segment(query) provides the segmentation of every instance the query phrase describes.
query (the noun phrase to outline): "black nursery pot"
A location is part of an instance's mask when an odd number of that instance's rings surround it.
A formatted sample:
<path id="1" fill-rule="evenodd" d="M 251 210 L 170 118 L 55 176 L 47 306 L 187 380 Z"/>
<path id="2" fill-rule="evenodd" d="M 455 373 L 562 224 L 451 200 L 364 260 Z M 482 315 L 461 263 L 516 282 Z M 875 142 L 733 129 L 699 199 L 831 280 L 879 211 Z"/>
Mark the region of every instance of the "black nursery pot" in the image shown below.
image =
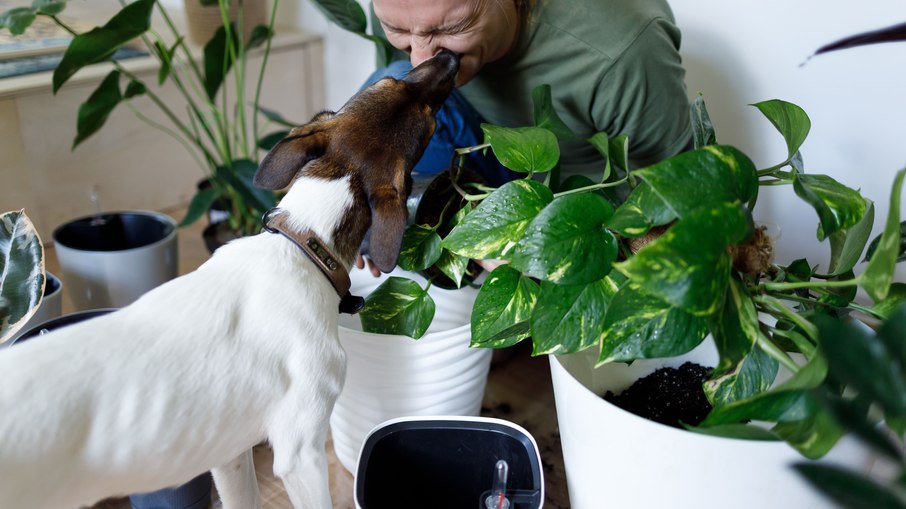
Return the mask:
<path id="1" fill-rule="evenodd" d="M 485 509 L 485 500 L 491 493 L 494 481 L 495 466 L 499 460 L 506 460 L 509 470 L 506 488 L 509 509 L 539 509 L 543 502 L 543 477 L 537 445 L 525 430 L 501 419 L 472 418 L 452 419 L 440 417 L 393 420 L 380 426 L 367 437 L 359 458 L 355 480 L 355 498 L 361 509 L 384 509 L 404 507 L 429 507 L 437 509 Z"/>
<path id="2" fill-rule="evenodd" d="M 435 175 L 413 176 L 412 188 L 407 203 L 410 224 L 436 224 L 444 213 L 444 223 L 438 228 L 437 233 L 444 238 L 452 229 L 451 220 L 457 211 L 469 204 L 459 196 L 454 186 L 452 175 L 449 169 Z M 447 289 L 453 289 L 457 288 L 454 281 L 448 277 L 434 265 L 421 273 L 427 278 L 432 281 L 432 285 Z M 484 179 L 474 171 L 462 169 L 458 181 L 459 186 L 468 183 L 485 183 Z M 475 262 L 470 260 L 464 276 L 464 281 L 471 282 L 480 275 L 483 269 Z M 452 201 L 450 207 L 446 205 Z"/>

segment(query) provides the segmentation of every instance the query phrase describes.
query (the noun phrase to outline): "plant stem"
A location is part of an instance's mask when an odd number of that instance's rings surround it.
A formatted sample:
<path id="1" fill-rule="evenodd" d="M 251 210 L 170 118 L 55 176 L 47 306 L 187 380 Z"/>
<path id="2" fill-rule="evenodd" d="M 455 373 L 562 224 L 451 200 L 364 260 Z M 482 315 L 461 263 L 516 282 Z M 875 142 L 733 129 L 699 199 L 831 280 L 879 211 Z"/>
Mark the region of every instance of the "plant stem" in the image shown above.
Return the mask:
<path id="1" fill-rule="evenodd" d="M 628 176 L 617 181 L 595 184 L 553 194 L 555 198 L 571 194 L 593 191 L 599 189 L 615 187 L 628 181 Z"/>
<path id="2" fill-rule="evenodd" d="M 775 344 L 764 334 L 759 332 L 757 335 L 756 343 L 767 355 L 776 360 L 790 371 L 794 373 L 798 372 L 801 368 L 789 357 L 790 356 Z"/>
<path id="3" fill-rule="evenodd" d="M 793 331 L 788 331 L 771 327 L 771 329 L 774 335 L 788 339 L 793 342 L 799 351 L 808 358 L 811 358 L 815 350 L 815 346 L 806 338 L 797 332 Z"/>
<path id="4" fill-rule="evenodd" d="M 253 112 L 253 139 L 257 146 L 257 141 L 259 138 L 259 128 L 258 121 L 259 115 L 257 109 L 260 102 L 260 97 L 263 85 L 265 70 L 267 66 L 272 44 L 276 14 L 279 0 L 272 0 L 272 8 L 268 26 L 268 36 L 265 43 L 265 48 L 262 62 L 258 77 L 255 91 L 253 107 L 256 109 Z"/>
<path id="5" fill-rule="evenodd" d="M 761 186 L 773 186 L 788 185 L 792 184 L 792 180 L 780 179 L 774 180 L 760 180 L 758 184 Z"/>
<path id="6" fill-rule="evenodd" d="M 845 288 L 859 285 L 859 276 L 853 279 L 842 281 L 815 281 L 793 282 L 782 282 L 776 283 L 768 282 L 761 285 L 765 290 L 772 291 L 785 291 L 803 289 L 841 288 Z"/>
<path id="7" fill-rule="evenodd" d="M 760 304 L 769 310 L 773 311 L 788 319 L 805 332 L 809 340 L 813 342 L 817 342 L 818 331 L 816 326 L 784 305 L 781 301 L 774 297 L 766 295 L 753 296 L 753 301 Z"/>

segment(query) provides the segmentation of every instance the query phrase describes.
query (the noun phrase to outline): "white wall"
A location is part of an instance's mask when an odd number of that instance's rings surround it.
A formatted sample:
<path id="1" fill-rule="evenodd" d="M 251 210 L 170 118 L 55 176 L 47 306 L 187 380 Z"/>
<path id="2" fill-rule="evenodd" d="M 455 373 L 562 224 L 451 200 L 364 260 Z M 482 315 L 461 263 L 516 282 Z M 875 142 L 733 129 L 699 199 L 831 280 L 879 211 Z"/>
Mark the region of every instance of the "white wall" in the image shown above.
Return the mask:
<path id="1" fill-rule="evenodd" d="M 328 24 L 324 15 L 307 0 L 281 0 L 279 7 L 279 20 L 286 22 L 295 22 L 299 27 L 323 35 L 325 46 L 325 63 L 326 103 L 323 108 L 334 110 L 340 108 L 358 89 L 375 68 L 375 52 L 373 43 L 357 35 L 349 33 L 333 24 Z M 369 0 L 358 0 L 367 13 Z"/>
<path id="2" fill-rule="evenodd" d="M 906 43 L 876 45 L 823 54 L 802 65 L 818 47 L 846 36 L 906 21 L 906 5 L 900 0 L 763 0 L 759 2 L 729 2 L 725 0 L 670 0 L 683 35 L 682 55 L 688 71 L 687 80 L 690 96 L 702 91 L 721 143 L 734 144 L 749 154 L 760 169 L 784 161 L 786 152 L 782 138 L 759 112 L 748 104 L 775 98 L 790 101 L 803 107 L 812 120 L 811 134 L 801 149 L 807 173 L 825 173 L 862 192 L 876 203 L 876 229 L 879 234 L 887 214 L 892 177 L 906 162 Z M 759 206 L 771 205 L 761 219 L 780 225 L 782 232 L 778 248 L 781 263 L 806 254 L 811 263 L 821 262 L 825 269 L 829 248 L 815 239 L 817 216 L 811 208 L 801 204 L 790 188 L 763 188 Z M 906 272 L 900 267 L 898 281 L 906 280 Z"/>

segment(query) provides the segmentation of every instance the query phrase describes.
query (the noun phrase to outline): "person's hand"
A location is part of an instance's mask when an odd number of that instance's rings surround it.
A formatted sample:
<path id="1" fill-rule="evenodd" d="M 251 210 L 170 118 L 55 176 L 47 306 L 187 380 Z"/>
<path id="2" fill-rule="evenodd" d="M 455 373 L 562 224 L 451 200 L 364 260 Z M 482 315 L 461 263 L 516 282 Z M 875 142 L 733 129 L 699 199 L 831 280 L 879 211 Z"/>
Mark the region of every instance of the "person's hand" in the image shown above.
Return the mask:
<path id="1" fill-rule="evenodd" d="M 359 254 L 355 262 L 355 266 L 360 269 L 364 269 L 367 262 L 368 267 L 370 271 L 374 277 L 380 277 L 381 273 L 377 267 L 370 259 L 366 259 L 363 255 Z"/>
<path id="2" fill-rule="evenodd" d="M 489 272 L 491 272 L 495 269 L 502 265 L 508 264 L 508 261 L 504 260 L 496 259 L 491 259 L 487 260 L 476 260 L 476 262 L 484 269 Z"/>

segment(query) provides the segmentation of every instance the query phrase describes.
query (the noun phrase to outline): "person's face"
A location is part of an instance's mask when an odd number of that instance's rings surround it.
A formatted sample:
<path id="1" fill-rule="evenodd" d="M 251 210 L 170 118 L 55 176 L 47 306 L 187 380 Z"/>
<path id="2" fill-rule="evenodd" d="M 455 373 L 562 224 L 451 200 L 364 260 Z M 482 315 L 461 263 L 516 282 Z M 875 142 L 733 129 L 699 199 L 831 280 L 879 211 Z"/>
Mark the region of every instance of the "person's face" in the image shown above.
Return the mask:
<path id="1" fill-rule="evenodd" d="M 513 46 L 518 30 L 518 18 L 514 0 L 373 0 L 374 11 L 380 21 L 390 43 L 397 48 L 410 54 L 411 64 L 415 66 L 434 55 L 443 47 L 461 55 L 460 68 L 457 78 L 457 85 L 465 84 L 486 64 L 502 58 Z"/>

